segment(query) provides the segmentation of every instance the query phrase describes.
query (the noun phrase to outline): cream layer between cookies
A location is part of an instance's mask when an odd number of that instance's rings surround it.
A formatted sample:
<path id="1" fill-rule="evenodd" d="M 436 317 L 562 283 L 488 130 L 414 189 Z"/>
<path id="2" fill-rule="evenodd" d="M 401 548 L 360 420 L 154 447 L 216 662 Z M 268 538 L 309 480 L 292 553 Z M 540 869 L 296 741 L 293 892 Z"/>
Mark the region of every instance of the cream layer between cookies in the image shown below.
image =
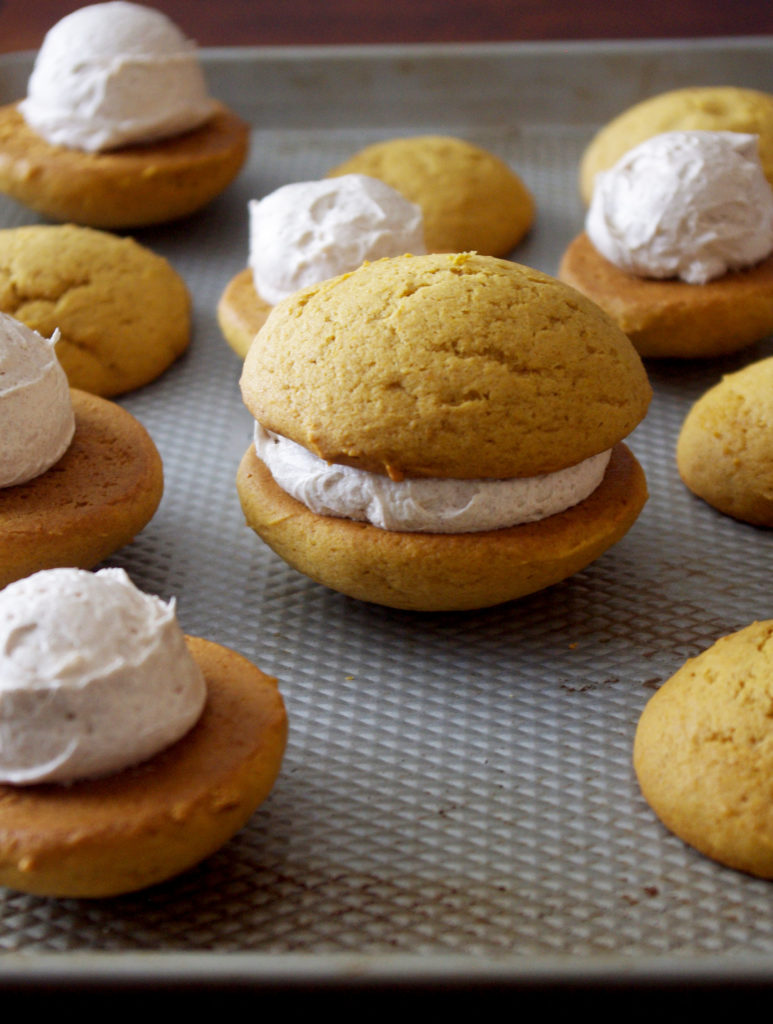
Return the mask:
<path id="1" fill-rule="evenodd" d="M 256 453 L 269 470 L 277 485 L 316 514 L 368 522 L 382 529 L 394 531 L 443 533 L 481 532 L 538 521 L 559 513 L 586 499 L 601 483 L 611 455 L 609 449 L 558 472 L 526 478 L 498 479 L 469 479 L 414 478 L 396 482 L 384 476 L 348 466 L 327 463 L 293 441 L 266 430 L 256 422 L 254 437 Z"/>

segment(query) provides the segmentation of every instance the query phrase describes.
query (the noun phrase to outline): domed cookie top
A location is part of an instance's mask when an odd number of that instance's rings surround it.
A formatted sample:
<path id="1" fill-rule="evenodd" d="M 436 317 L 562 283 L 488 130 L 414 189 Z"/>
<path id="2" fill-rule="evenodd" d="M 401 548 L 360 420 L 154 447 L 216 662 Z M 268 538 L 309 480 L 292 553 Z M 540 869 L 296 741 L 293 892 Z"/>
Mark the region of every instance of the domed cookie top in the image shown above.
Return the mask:
<path id="1" fill-rule="evenodd" d="M 770 797 L 773 774 L 773 718 L 771 714 L 770 678 L 773 671 L 773 620 L 753 624 L 722 639 L 678 670 L 653 696 L 643 711 L 637 728 L 634 747 L 634 765 L 644 796 L 663 823 L 683 840 L 722 864 L 763 877 L 773 877 L 773 802 Z"/>
<path id="2" fill-rule="evenodd" d="M 184 281 L 165 259 L 131 239 L 75 225 L 36 225 L 0 230 L 0 309 L 48 338 L 58 329 L 61 333 L 55 352 L 73 387 L 106 397 L 131 391 L 155 379 L 186 349 L 190 339 L 190 298 Z"/>
<path id="3" fill-rule="evenodd" d="M 531 227 L 535 212 L 533 198 L 517 174 L 502 160 L 488 151 L 463 140 L 452 137 L 430 135 L 387 140 L 368 146 L 331 171 L 330 175 L 358 173 L 377 178 L 391 186 L 422 209 L 426 247 L 429 252 L 458 252 L 471 250 L 496 256 L 506 256 Z"/>
<path id="4" fill-rule="evenodd" d="M 610 167 L 626 152 L 645 139 L 667 131 L 699 129 L 713 131 L 726 130 L 759 135 L 761 160 L 767 177 L 773 184 L 773 96 L 760 91 L 730 86 L 707 86 L 678 89 L 650 97 L 624 111 L 597 132 L 585 150 L 580 164 L 580 192 L 586 204 L 590 203 L 596 173 Z"/>
<path id="5" fill-rule="evenodd" d="M 773 356 L 754 363 L 735 373 L 726 376 L 695 403 L 683 423 L 677 446 L 677 461 L 680 475 L 688 488 L 723 513 L 756 525 L 773 527 Z"/>
<path id="6" fill-rule="evenodd" d="M 652 393 L 640 359 L 626 337 L 599 308 L 572 289 L 535 270 L 496 258 L 467 253 L 384 259 L 295 294 L 277 305 L 250 349 L 241 378 L 244 402 L 261 425 L 297 442 L 323 458 L 392 476 L 495 477 L 532 476 L 570 466 L 610 447 L 629 433 L 645 414 Z"/>

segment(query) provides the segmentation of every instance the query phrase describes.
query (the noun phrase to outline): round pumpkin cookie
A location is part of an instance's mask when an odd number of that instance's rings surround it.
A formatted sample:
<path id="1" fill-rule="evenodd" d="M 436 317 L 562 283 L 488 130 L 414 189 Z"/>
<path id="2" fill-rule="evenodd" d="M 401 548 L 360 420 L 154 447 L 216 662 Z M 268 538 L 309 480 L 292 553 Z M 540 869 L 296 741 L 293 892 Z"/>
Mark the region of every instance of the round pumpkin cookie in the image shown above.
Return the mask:
<path id="1" fill-rule="evenodd" d="M 416 610 L 471 608 L 498 603 L 554 583 L 588 564 L 630 528 L 647 498 L 644 476 L 632 455 L 618 444 L 644 416 L 652 393 L 640 360 L 627 338 L 601 310 L 575 291 L 537 271 L 478 253 L 387 258 L 300 292 L 278 304 L 250 348 L 242 371 L 242 395 L 258 424 L 256 443 L 243 458 L 236 483 L 248 524 L 286 560 L 312 578 L 360 599 Z M 286 453 L 274 462 L 273 446 Z"/>
<path id="2" fill-rule="evenodd" d="M 94 154 L 49 143 L 28 126 L 15 103 L 0 108 L 0 191 L 45 217 L 58 221 L 106 229 L 130 229 L 182 218 L 200 209 L 221 193 L 240 171 L 248 153 L 249 125 L 221 104 L 208 122 L 201 127 L 169 139 Z"/>
<path id="3" fill-rule="evenodd" d="M 758 135 L 761 160 L 768 180 L 773 184 L 773 96 L 760 91 L 732 86 L 700 86 L 673 90 L 650 97 L 624 111 L 597 132 L 582 155 L 580 167 L 580 192 L 586 204 L 590 204 L 596 174 L 611 167 L 626 152 L 647 138 L 673 130 L 733 131 Z"/>
<path id="4" fill-rule="evenodd" d="M 0 785 L 0 885 L 40 895 L 62 897 L 108 897 L 147 887 L 179 874 L 213 853 L 238 832 L 271 791 L 279 771 L 287 735 L 286 712 L 275 681 L 242 656 L 211 641 L 189 637 L 186 642 L 206 681 L 206 702 L 199 721 L 181 739 L 143 763 L 103 777 L 68 784 L 44 783 L 28 786 Z"/>
<path id="5" fill-rule="evenodd" d="M 758 526 L 773 527 L 773 356 L 753 363 L 739 371 L 725 376 L 693 405 L 683 423 L 678 440 L 676 454 L 678 469 L 683 482 L 695 494 L 725 514 Z"/>
<path id="6" fill-rule="evenodd" d="M 695 285 L 673 278 L 662 280 L 640 277 L 616 266 L 599 253 L 584 231 L 570 243 L 560 260 L 558 277 L 581 291 L 609 313 L 645 358 L 709 358 L 731 353 L 755 342 L 773 332 L 773 255 L 752 267 L 727 273 L 705 284 Z"/>
<path id="7" fill-rule="evenodd" d="M 423 215 L 426 249 L 430 252 L 449 252 L 476 251 L 485 255 L 506 256 L 531 228 L 535 215 L 534 200 L 519 176 L 500 158 L 480 147 L 454 137 L 426 135 L 386 140 L 370 145 L 330 171 L 330 175 L 358 173 L 382 180 L 420 207 Z"/>
<path id="8" fill-rule="evenodd" d="M 0 309 L 48 338 L 60 330 L 55 352 L 72 386 L 104 396 L 123 394 L 153 381 L 179 357 L 189 344 L 191 327 L 190 298 L 185 282 L 166 260 L 132 239 L 75 225 L 34 225 L 0 230 Z"/>
<path id="9" fill-rule="evenodd" d="M 256 333 L 263 325 L 274 306 L 259 295 L 255 288 L 252 269 L 249 266 L 235 275 L 226 286 L 218 302 L 217 315 L 219 326 L 227 342 L 238 355 L 244 358 Z"/>
<path id="10" fill-rule="evenodd" d="M 649 700 L 640 718 L 635 736 L 633 761 L 643 795 L 665 826 L 698 851 L 723 864 L 764 878 L 773 878 L 773 801 L 770 794 L 773 775 L 773 719 L 770 713 L 770 679 L 773 668 L 773 620 L 755 623 L 720 640 L 698 656 L 687 661 Z"/>
<path id="11" fill-rule="evenodd" d="M 146 430 L 131 414 L 113 402 L 73 389 L 71 395 L 75 418 L 75 435 L 64 455 L 49 470 L 26 483 L 0 489 L 0 587 L 41 569 L 63 566 L 90 568 L 130 541 L 152 519 L 163 493 L 163 471 L 161 457 Z"/>

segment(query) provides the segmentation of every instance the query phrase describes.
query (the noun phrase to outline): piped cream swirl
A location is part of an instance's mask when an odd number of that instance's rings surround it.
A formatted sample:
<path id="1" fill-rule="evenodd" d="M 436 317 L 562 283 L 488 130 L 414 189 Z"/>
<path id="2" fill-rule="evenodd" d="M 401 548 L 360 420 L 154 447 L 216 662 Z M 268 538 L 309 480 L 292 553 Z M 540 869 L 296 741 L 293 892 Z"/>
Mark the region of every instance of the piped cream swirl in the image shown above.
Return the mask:
<path id="1" fill-rule="evenodd" d="M 18 785 L 45 782 L 67 782 L 113 773 L 149 758 L 184 735 L 199 718 L 206 698 L 206 685 L 197 664 L 189 652 L 175 615 L 175 604 L 137 590 L 122 569 L 107 569 L 94 573 L 76 569 L 56 569 L 39 572 L 0 590 L 0 781 Z"/>

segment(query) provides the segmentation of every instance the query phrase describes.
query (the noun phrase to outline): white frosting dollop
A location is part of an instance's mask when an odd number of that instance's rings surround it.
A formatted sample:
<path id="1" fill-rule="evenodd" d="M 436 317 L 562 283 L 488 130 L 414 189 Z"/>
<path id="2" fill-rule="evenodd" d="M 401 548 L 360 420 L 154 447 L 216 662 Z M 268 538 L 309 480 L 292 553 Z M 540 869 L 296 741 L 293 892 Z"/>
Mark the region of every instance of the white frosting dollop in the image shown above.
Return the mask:
<path id="1" fill-rule="evenodd" d="M 74 569 L 56 569 L 37 572 L 0 590 L 0 781 L 19 785 L 46 782 L 67 782 L 109 774 L 145 760 L 182 737 L 198 719 L 205 703 L 206 685 L 198 665 L 189 653 L 175 615 L 175 604 L 138 591 L 122 569 L 105 569 L 95 573 Z"/>
<path id="2" fill-rule="evenodd" d="M 381 475 L 339 464 L 329 464 L 295 442 L 268 431 L 256 422 L 255 445 L 257 455 L 267 467 L 278 486 L 316 514 L 365 521 L 386 530 L 412 532 L 459 533 L 487 531 L 537 521 L 566 510 L 587 498 L 601 484 L 611 453 L 606 451 L 558 472 L 527 478 L 501 479 L 472 479 L 412 478 L 397 482 Z"/>
<path id="3" fill-rule="evenodd" d="M 667 132 L 644 141 L 625 154 L 612 168 L 597 175 L 585 229 L 594 246 L 604 257 L 622 269 L 642 277 L 663 278 L 677 277 L 691 284 L 703 284 L 728 272 L 755 264 L 773 252 L 773 192 L 760 164 L 757 136 L 731 132 L 695 131 Z"/>
<path id="4" fill-rule="evenodd" d="M 18 107 L 28 124 L 50 143 L 93 152 L 171 137 L 199 126 L 211 116 L 216 106 L 208 94 L 195 46 L 165 14 L 141 5 L 118 0 L 79 8 L 56 23 L 45 36 L 28 83 L 28 92 Z"/>
<path id="5" fill-rule="evenodd" d="M 35 478 L 55 464 L 67 450 L 74 435 L 75 425 L 68 380 L 56 357 L 54 347 L 58 334 L 48 340 L 7 314 L 0 313 L 0 488 L 17 485 Z"/>
<path id="6" fill-rule="evenodd" d="M 273 305 L 299 289 L 356 269 L 364 262 L 407 253 L 425 254 L 422 211 L 395 190 L 379 180 L 360 174 L 350 174 L 323 180 L 298 182 L 283 186 L 260 200 L 251 200 L 248 205 L 250 222 L 250 248 L 249 261 L 257 294 Z"/>

